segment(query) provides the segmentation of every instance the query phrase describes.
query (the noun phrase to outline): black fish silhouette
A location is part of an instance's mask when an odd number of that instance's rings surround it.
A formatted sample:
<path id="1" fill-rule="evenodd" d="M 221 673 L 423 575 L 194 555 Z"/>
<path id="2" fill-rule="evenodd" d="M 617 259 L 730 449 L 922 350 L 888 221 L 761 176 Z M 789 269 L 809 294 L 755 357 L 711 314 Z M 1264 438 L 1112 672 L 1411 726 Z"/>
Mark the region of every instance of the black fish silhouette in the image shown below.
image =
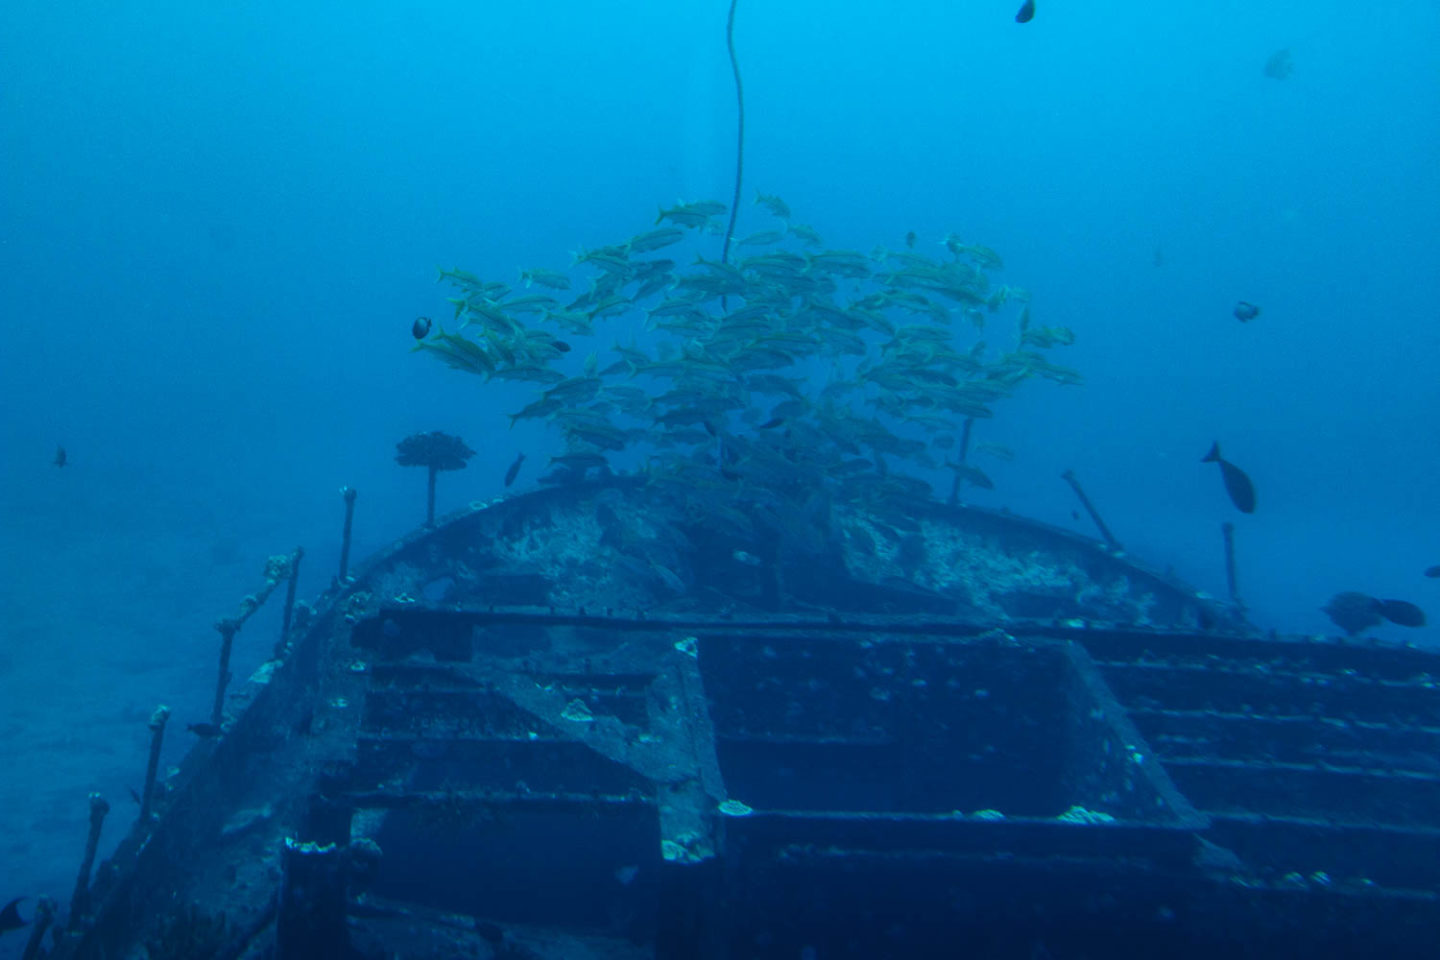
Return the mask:
<path id="1" fill-rule="evenodd" d="M 68 455 L 66 449 L 62 446 L 57 446 L 56 453 L 53 462 L 54 466 L 62 468 L 66 466 L 68 462 Z"/>
<path id="2" fill-rule="evenodd" d="M 1226 490 L 1233 504 L 1243 513 L 1253 513 L 1256 506 L 1256 495 L 1254 485 L 1244 471 L 1222 458 L 1217 441 L 1203 458 L 1201 462 L 1215 462 L 1219 464 Z"/>
<path id="3" fill-rule="evenodd" d="M 421 316 L 416 318 L 412 324 L 412 336 L 417 340 L 422 340 L 429 334 L 432 324 L 430 317 Z"/>
<path id="4" fill-rule="evenodd" d="M 1378 599 L 1359 592 L 1347 591 L 1335 595 L 1323 610 L 1332 621 L 1352 635 L 1381 624 L 1381 618 L 1405 627 L 1424 627 L 1427 621 L 1423 610 L 1414 604 L 1403 600 Z"/>
<path id="5" fill-rule="evenodd" d="M 1388 599 L 1375 599 L 1376 610 L 1381 616 L 1395 624 L 1410 627 L 1423 627 L 1426 623 L 1425 613 L 1415 604 L 1400 600 Z"/>
<path id="6" fill-rule="evenodd" d="M 1424 572 L 1424 576 L 1428 578 L 1440 578 L 1440 565 L 1435 565 L 1427 568 Z"/>
<path id="7" fill-rule="evenodd" d="M 9 902 L 0 912 L 0 934 L 13 930 L 20 929 L 28 923 L 19 916 L 18 904 L 26 897 L 18 897 Z"/>
<path id="8" fill-rule="evenodd" d="M 1259 316 L 1261 311 L 1259 307 L 1251 303 L 1244 301 L 1238 301 L 1233 311 L 1235 317 L 1242 322 L 1247 322 Z"/>
<path id="9" fill-rule="evenodd" d="M 1034 17 L 1034 0 L 1025 0 L 1015 17 L 1016 23 L 1027 23 Z"/>
<path id="10" fill-rule="evenodd" d="M 526 457 L 523 452 L 518 454 L 515 460 L 508 469 L 504 477 L 504 486 L 507 488 L 512 485 L 516 478 Z"/>
<path id="11" fill-rule="evenodd" d="M 1373 597 L 1354 591 L 1346 591 L 1334 595 L 1322 610 L 1335 624 L 1345 630 L 1348 635 L 1353 636 L 1364 630 L 1377 626 L 1381 623 L 1377 602 Z"/>

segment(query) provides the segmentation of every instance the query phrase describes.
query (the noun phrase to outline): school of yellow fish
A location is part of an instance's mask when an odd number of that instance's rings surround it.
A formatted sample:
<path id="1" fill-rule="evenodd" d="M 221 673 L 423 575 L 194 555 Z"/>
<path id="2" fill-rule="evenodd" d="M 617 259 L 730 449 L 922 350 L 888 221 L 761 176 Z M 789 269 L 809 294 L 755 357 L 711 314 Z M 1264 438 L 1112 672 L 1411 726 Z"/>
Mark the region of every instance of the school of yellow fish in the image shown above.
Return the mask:
<path id="1" fill-rule="evenodd" d="M 949 235 L 935 258 L 916 252 L 913 232 L 900 250 L 827 250 L 814 228 L 794 223 L 784 200 L 762 194 L 757 199 L 778 225 L 733 241 L 736 258 L 728 263 L 697 256 L 686 266 L 660 252 L 704 242 L 727 207 L 719 202 L 682 203 L 660 211 L 655 227 L 620 243 L 578 252 L 570 271 L 522 270 L 519 289 L 457 269 L 439 272 L 455 289 L 453 321 L 426 332 L 415 348 L 488 380 L 519 380 L 540 386 L 536 399 L 511 415 L 511 422 L 542 417 L 564 433 L 565 451 L 552 459 L 552 481 L 608 470 L 611 456 L 626 449 L 642 451 L 645 478 L 672 491 L 696 520 L 753 536 L 757 525 L 785 532 L 820 522 L 835 502 L 859 502 L 882 514 L 901 515 L 908 500 L 932 497 L 929 483 L 890 468 L 901 460 L 932 469 L 946 465 L 974 484 L 978 469 L 945 460 L 965 419 L 991 417 L 993 405 L 1033 375 L 1073 385 L 1082 381 L 1077 371 L 1051 363 L 1040 351 L 1074 342 L 1070 329 L 1031 325 L 1026 291 L 990 282 L 988 272 L 1003 267 L 996 251 Z M 569 358 L 574 337 L 605 344 L 623 321 L 637 327 L 641 316 L 654 349 L 600 345 L 581 362 Z M 1015 302 L 1019 318 L 1005 333 L 1009 349 L 992 352 L 980 337 L 988 318 Z M 589 274 L 579 295 L 574 273 Z"/>

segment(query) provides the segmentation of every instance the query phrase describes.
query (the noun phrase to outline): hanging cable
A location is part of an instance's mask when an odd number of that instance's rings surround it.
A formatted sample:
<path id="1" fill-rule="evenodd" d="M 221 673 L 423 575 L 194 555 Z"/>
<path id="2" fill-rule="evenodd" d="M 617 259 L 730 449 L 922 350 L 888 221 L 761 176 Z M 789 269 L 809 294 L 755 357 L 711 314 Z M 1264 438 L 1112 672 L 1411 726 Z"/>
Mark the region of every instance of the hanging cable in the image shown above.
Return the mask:
<path id="1" fill-rule="evenodd" d="M 728 263 L 728 256 L 736 221 L 742 188 L 744 135 L 745 122 L 743 88 L 733 38 L 735 13 L 738 0 L 731 0 L 727 24 L 727 45 L 734 78 L 738 105 L 738 120 L 737 153 L 734 189 L 728 222 L 723 243 L 721 263 Z"/>

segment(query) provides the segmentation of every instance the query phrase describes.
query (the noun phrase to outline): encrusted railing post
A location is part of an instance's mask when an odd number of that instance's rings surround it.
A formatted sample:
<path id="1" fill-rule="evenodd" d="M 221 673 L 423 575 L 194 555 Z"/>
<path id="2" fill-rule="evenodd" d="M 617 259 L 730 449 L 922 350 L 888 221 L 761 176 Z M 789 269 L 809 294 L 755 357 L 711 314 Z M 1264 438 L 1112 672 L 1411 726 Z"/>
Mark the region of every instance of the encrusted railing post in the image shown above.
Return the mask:
<path id="1" fill-rule="evenodd" d="M 283 651 L 289 636 L 293 615 L 296 597 L 299 567 L 304 555 L 304 547 L 298 547 L 294 550 L 289 563 L 287 593 L 282 616 L 282 625 L 276 652 L 278 657 Z"/>
<path id="2" fill-rule="evenodd" d="M 98 793 L 90 793 L 89 798 L 90 814 L 88 835 L 83 859 L 72 898 L 70 914 L 70 926 L 75 927 L 89 913 L 89 883 L 97 851 L 104 820 L 110 809 L 108 802 Z"/>
<path id="3" fill-rule="evenodd" d="M 1242 603 L 1238 594 L 1233 523 L 1227 521 L 1221 525 L 1224 540 L 1225 560 L 1228 592 L 1231 602 L 1238 605 Z"/>
<path id="4" fill-rule="evenodd" d="M 957 455 L 957 463 L 961 468 L 967 463 L 974 419 L 972 416 L 964 419 Z M 957 467 L 948 500 L 949 505 L 954 506 L 959 503 L 960 492 L 962 484 L 961 470 Z"/>
<path id="5" fill-rule="evenodd" d="M 224 618 L 215 623 L 215 628 L 220 632 L 222 639 L 216 691 L 211 716 L 211 723 L 217 728 L 222 724 L 225 693 L 231 676 L 229 666 L 234 638 L 239 628 L 238 620 Z"/>
<path id="6" fill-rule="evenodd" d="M 1092 503 L 1081 487 L 1073 471 L 1068 469 L 1063 472 L 1061 476 L 1072 488 L 1086 511 L 1101 533 L 1103 538 L 1113 551 L 1120 552 L 1123 548 L 1099 515 Z"/>
<path id="7" fill-rule="evenodd" d="M 345 504 L 345 516 L 343 530 L 338 580 L 343 584 L 348 576 L 349 557 L 351 548 L 353 520 L 357 491 L 349 486 L 340 488 Z"/>
<path id="8" fill-rule="evenodd" d="M 22 960 L 37 960 L 44 955 L 41 950 L 41 945 L 44 937 L 53 922 L 57 906 L 56 902 L 52 898 L 42 897 L 37 901 L 35 913 L 32 920 L 30 933 L 22 955 Z"/>
<path id="9" fill-rule="evenodd" d="M 170 715 L 170 709 L 163 705 L 155 710 L 150 719 L 148 725 L 151 735 L 149 755 L 141 800 L 140 818 L 142 822 L 148 822 L 153 804 L 153 798 L 165 728 Z"/>

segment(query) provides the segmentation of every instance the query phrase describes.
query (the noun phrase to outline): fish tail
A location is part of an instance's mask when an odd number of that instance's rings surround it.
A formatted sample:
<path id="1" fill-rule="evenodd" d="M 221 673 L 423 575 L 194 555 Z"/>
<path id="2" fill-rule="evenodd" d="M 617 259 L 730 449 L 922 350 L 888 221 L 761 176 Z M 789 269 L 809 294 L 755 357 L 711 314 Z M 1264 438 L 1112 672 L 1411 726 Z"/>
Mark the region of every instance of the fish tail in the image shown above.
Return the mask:
<path id="1" fill-rule="evenodd" d="M 1218 440 L 1212 444 L 1211 450 L 1204 456 L 1200 462 L 1218 462 L 1222 459 L 1218 442 Z"/>

